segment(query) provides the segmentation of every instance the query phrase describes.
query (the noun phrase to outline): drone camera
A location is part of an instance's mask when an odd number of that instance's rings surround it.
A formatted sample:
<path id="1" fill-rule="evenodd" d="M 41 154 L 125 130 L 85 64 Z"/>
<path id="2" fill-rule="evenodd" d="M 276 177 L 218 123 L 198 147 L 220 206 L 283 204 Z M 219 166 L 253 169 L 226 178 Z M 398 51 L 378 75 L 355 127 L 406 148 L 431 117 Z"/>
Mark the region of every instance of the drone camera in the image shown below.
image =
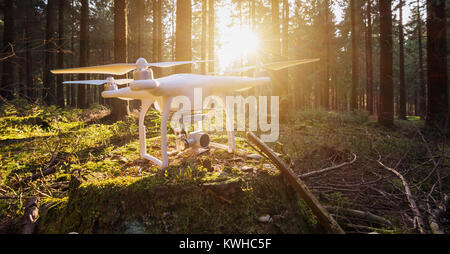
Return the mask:
<path id="1" fill-rule="evenodd" d="M 189 147 L 196 148 L 204 148 L 208 147 L 210 143 L 210 139 L 208 134 L 202 131 L 196 131 L 198 132 L 193 132 L 189 134 L 189 137 L 184 140 L 185 148 L 191 148 Z"/>

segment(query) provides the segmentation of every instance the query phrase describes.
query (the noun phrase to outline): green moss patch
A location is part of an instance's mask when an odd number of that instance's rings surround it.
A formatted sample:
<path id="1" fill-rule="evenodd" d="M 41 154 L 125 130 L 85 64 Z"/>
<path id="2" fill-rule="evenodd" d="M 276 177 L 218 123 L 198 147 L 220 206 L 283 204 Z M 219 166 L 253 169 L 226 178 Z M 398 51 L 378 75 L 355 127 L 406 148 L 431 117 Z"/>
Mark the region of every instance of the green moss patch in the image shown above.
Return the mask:
<path id="1" fill-rule="evenodd" d="M 171 184 L 166 182 L 167 178 L 159 175 L 140 178 L 126 177 L 120 177 L 104 181 L 85 183 L 71 193 L 69 198 L 60 200 L 48 200 L 42 205 L 49 207 L 47 212 L 39 219 L 38 233 L 67 233 L 71 232 L 88 233 L 306 233 L 319 232 L 317 224 L 309 210 L 302 201 L 283 184 L 279 175 L 261 174 L 256 178 L 247 180 L 239 179 L 230 179 L 223 181 L 204 184 L 196 183 Z M 258 221 L 259 217 L 267 214 L 274 218 L 269 224 Z M 215 188 L 214 184 L 223 186 Z"/>

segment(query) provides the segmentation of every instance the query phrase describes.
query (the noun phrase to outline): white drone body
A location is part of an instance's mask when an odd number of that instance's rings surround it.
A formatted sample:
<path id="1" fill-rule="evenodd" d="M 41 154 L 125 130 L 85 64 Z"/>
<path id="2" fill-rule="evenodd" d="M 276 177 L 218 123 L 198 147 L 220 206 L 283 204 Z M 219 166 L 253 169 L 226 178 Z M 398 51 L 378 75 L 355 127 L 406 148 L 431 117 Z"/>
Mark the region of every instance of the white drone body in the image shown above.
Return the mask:
<path id="1" fill-rule="evenodd" d="M 239 91 L 251 88 L 257 86 L 271 83 L 270 78 L 266 77 L 253 78 L 229 76 L 212 76 L 192 74 L 176 74 L 165 77 L 154 79 L 152 70 L 148 67 L 168 67 L 205 61 L 168 62 L 166 63 L 147 63 L 146 59 L 141 58 L 134 64 L 118 64 L 51 71 L 55 74 L 63 74 L 86 73 L 119 75 L 123 75 L 134 70 L 133 75 L 133 79 L 127 79 L 115 80 L 111 76 L 106 80 L 76 81 L 63 82 L 66 84 L 78 84 L 105 85 L 105 89 L 102 93 L 102 97 L 107 98 L 116 98 L 124 100 L 141 100 L 142 104 L 139 116 L 139 129 L 140 151 L 141 157 L 150 161 L 161 168 L 166 168 L 169 164 L 168 160 L 167 141 L 167 126 L 170 112 L 180 110 L 171 106 L 173 101 L 178 96 L 186 96 L 192 103 L 194 100 L 194 91 L 198 88 L 202 89 L 203 96 L 223 96 L 232 91 Z M 144 123 L 145 116 L 151 105 L 156 102 L 159 107 L 155 107 L 161 112 L 161 160 L 147 153 L 146 138 L 146 131 Z M 309 60 L 292 61 L 281 63 L 277 63 L 266 65 L 267 69 L 276 70 L 300 64 L 318 61 L 318 59 L 307 59 Z M 193 143 L 197 142 L 201 146 L 209 145 L 209 138 L 203 138 L 203 134 L 198 132 L 190 133 L 190 139 Z M 234 152 L 236 148 L 235 141 L 235 135 L 233 130 L 228 130 L 228 152 Z M 233 126 L 232 120 L 234 112 L 228 112 L 225 109 L 227 125 Z M 130 82 L 130 86 L 118 89 L 117 85 L 126 84 Z M 203 109 L 194 107 L 193 110 L 198 111 Z"/>

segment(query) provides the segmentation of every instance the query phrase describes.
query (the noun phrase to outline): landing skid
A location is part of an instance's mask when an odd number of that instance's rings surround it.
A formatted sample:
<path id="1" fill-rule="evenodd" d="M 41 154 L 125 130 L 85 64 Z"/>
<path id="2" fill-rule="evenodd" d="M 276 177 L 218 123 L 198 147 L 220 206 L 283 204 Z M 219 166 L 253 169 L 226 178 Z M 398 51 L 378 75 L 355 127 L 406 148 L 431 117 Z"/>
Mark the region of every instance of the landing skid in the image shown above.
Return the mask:
<path id="1" fill-rule="evenodd" d="M 157 166 L 162 169 L 166 168 L 169 164 L 168 159 L 169 154 L 167 148 L 167 127 L 169 115 L 171 107 L 171 103 L 173 98 L 169 97 L 164 97 L 162 101 L 161 110 L 161 160 L 147 153 L 146 138 L 146 128 L 144 124 L 144 121 L 146 114 L 153 102 L 154 101 L 148 100 L 142 100 L 142 104 L 141 109 L 139 116 L 139 130 L 140 150 L 140 154 L 142 158 L 148 160 Z M 216 143 L 210 143 L 215 147 L 226 150 L 231 153 L 235 152 L 236 148 L 234 131 L 228 131 L 228 146 Z M 233 126 L 233 120 L 231 112 L 226 111 L 226 116 L 227 126 Z M 173 150 L 169 155 L 173 156 Z"/>

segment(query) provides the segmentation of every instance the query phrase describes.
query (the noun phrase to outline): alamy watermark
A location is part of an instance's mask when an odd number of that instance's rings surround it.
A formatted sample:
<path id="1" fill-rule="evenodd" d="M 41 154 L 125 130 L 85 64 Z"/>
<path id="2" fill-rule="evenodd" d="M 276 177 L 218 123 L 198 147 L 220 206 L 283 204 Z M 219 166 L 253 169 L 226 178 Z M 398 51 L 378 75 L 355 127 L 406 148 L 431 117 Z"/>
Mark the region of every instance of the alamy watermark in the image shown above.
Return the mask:
<path id="1" fill-rule="evenodd" d="M 268 96 L 249 96 L 245 98 L 242 96 L 210 96 L 203 98 L 202 88 L 194 88 L 193 106 L 188 96 L 176 96 L 172 102 L 172 106 L 180 109 L 173 114 L 170 122 L 172 128 L 176 131 L 180 131 L 183 125 L 187 129 L 191 129 L 191 110 L 194 109 L 199 112 L 203 112 L 204 109 L 210 109 L 205 117 L 194 126 L 195 130 L 214 131 L 224 131 L 224 119 L 226 123 L 225 131 L 256 131 L 260 130 L 262 133 L 260 137 L 263 142 L 274 142 L 278 140 L 279 136 L 279 96 L 270 96 L 270 112 L 268 104 Z M 248 115 L 248 129 L 246 129 L 247 124 L 246 115 Z"/>

